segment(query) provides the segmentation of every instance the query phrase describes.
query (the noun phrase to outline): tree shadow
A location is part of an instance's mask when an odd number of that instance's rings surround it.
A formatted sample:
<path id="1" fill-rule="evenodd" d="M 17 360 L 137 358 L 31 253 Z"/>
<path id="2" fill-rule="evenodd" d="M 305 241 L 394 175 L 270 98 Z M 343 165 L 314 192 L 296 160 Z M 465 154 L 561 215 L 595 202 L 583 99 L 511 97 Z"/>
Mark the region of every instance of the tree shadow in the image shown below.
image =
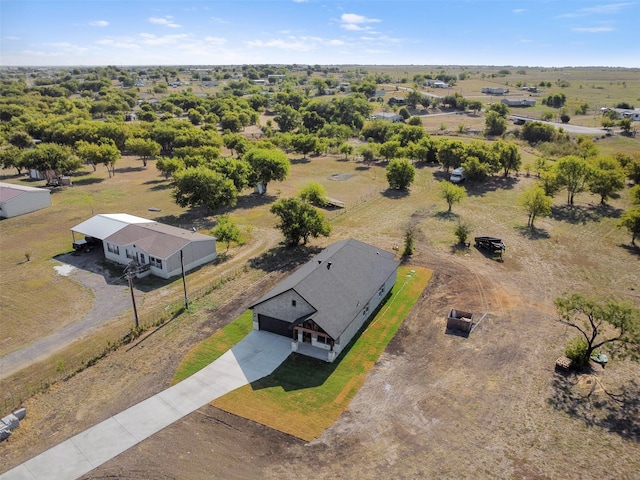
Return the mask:
<path id="1" fill-rule="evenodd" d="M 571 372 L 565 373 L 556 372 L 552 381 L 553 393 L 547 401 L 555 409 L 565 413 L 581 421 L 588 427 L 600 427 L 625 439 L 640 442 L 640 383 L 635 379 L 619 387 L 616 392 L 607 390 L 597 376 L 590 369 L 581 374 Z"/>
<path id="2" fill-rule="evenodd" d="M 149 180 L 142 183 L 145 185 L 155 185 L 168 182 L 170 180 L 162 178 L 164 179 Z"/>
<path id="3" fill-rule="evenodd" d="M 627 251 L 628 253 L 640 256 L 640 246 L 633 244 L 620 244 L 619 246 Z"/>
<path id="4" fill-rule="evenodd" d="M 511 176 L 507 177 L 501 176 L 493 176 L 481 181 L 468 181 L 466 189 L 469 196 L 482 196 L 487 193 L 499 190 L 504 190 L 513 189 L 520 179 Z"/>
<path id="5" fill-rule="evenodd" d="M 596 211 L 589 207 L 572 205 L 566 204 L 567 205 L 556 206 L 552 206 L 552 212 L 551 217 L 556 220 L 563 221 L 573 224 L 580 224 L 584 225 L 590 222 L 599 222 L 601 219 L 601 215 Z"/>
<path id="6" fill-rule="evenodd" d="M 460 215 L 452 211 L 441 211 L 434 213 L 434 217 L 440 220 L 444 220 L 451 221 L 456 220 L 460 218 Z"/>
<path id="7" fill-rule="evenodd" d="M 169 183 L 165 183 L 161 184 L 157 184 L 151 187 L 150 188 L 151 191 L 159 191 L 166 190 L 172 188 L 172 185 Z M 145 182 L 148 183 L 150 182 Z"/>
<path id="8" fill-rule="evenodd" d="M 197 231 L 202 230 L 208 231 L 216 225 L 217 221 L 215 217 L 203 213 L 204 209 L 198 209 L 192 209 L 180 215 L 166 215 L 155 218 L 154 221 L 170 225 L 187 230 L 193 230 Z"/>
<path id="9" fill-rule="evenodd" d="M 371 169 L 371 166 L 369 165 L 359 165 L 355 167 L 356 172 L 357 171 L 367 171 Z"/>
<path id="10" fill-rule="evenodd" d="M 73 180 L 73 185 L 78 186 L 92 185 L 95 184 L 103 182 L 104 180 L 103 178 L 95 177 L 90 177 L 86 178 L 80 178 L 82 179 Z"/>
<path id="11" fill-rule="evenodd" d="M 530 240 L 538 240 L 551 238 L 549 232 L 545 229 L 535 227 L 523 226 L 515 226 L 515 230 L 519 232 L 521 236 Z"/>
<path id="12" fill-rule="evenodd" d="M 409 194 L 409 190 L 405 189 L 401 190 L 388 188 L 382 192 L 383 196 L 390 199 L 395 200 L 406 198 Z"/>
<path id="13" fill-rule="evenodd" d="M 142 165 L 138 166 L 132 166 L 119 168 L 115 170 L 115 173 L 123 173 L 138 172 L 146 170 L 147 167 L 145 167 Z"/>
<path id="14" fill-rule="evenodd" d="M 290 246 L 281 244 L 264 252 L 260 255 L 249 260 L 249 265 L 253 268 L 261 270 L 265 272 L 290 272 L 302 264 L 307 262 L 321 251 L 321 247 L 309 246 Z"/>
<path id="15" fill-rule="evenodd" d="M 295 159 L 290 159 L 290 163 L 293 165 L 306 164 L 310 163 L 310 159 L 305 156 L 306 157 L 303 157 Z"/>

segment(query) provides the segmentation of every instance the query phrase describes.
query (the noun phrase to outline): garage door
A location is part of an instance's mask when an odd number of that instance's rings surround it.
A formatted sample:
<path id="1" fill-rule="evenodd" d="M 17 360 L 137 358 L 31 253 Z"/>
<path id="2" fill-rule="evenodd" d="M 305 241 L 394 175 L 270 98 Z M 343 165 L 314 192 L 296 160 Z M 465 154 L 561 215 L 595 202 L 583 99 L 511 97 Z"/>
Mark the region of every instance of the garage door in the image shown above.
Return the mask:
<path id="1" fill-rule="evenodd" d="M 264 315 L 259 314 L 258 317 L 259 325 L 259 329 L 265 331 L 292 338 L 292 324 L 275 318 Z"/>

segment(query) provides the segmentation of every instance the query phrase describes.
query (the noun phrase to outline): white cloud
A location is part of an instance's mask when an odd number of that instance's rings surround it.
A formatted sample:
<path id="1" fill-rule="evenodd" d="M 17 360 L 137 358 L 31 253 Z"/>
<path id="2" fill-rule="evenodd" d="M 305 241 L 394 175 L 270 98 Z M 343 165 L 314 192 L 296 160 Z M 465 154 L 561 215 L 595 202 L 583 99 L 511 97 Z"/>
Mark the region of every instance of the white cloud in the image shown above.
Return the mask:
<path id="1" fill-rule="evenodd" d="M 89 23 L 90 26 L 103 27 L 107 27 L 109 24 L 109 22 L 104 20 L 96 20 L 98 21 L 93 21 Z"/>
<path id="2" fill-rule="evenodd" d="M 180 41 L 188 39 L 188 34 L 177 34 L 173 35 L 157 36 L 153 34 L 142 33 L 139 35 L 141 39 L 140 42 L 146 45 L 152 46 L 165 45 L 177 45 Z"/>
<path id="3" fill-rule="evenodd" d="M 226 39 L 218 37 L 205 37 L 204 42 L 209 43 L 207 44 L 221 45 L 225 44 L 227 42 Z"/>
<path id="4" fill-rule="evenodd" d="M 349 13 L 346 13 L 341 15 L 341 28 L 350 31 L 370 31 L 372 27 L 365 25 L 371 23 L 378 23 L 382 21 L 378 19 L 369 18 L 361 15 Z"/>
<path id="5" fill-rule="evenodd" d="M 294 3 L 306 3 L 309 1 L 307 0 L 293 0 Z"/>
<path id="6" fill-rule="evenodd" d="M 611 27 L 601 26 L 603 27 L 581 27 L 573 28 L 572 30 L 576 32 L 585 33 L 599 33 L 606 32 L 615 31 L 615 28 Z"/>
<path id="7" fill-rule="evenodd" d="M 108 38 L 104 39 L 101 39 L 96 42 L 97 44 L 107 46 L 112 48 L 133 49 L 140 49 L 141 45 L 133 39 L 124 39 L 118 40 Z"/>
<path id="8" fill-rule="evenodd" d="M 172 28 L 179 28 L 182 26 L 178 24 L 177 24 L 172 21 L 172 17 L 168 16 L 163 18 L 161 17 L 150 17 L 148 20 L 150 23 L 165 26 Z"/>
<path id="9" fill-rule="evenodd" d="M 280 39 L 274 39 L 266 42 L 259 40 L 249 41 L 245 43 L 251 47 L 266 48 L 273 48 L 286 50 L 303 51 L 307 51 L 314 50 L 315 46 L 307 42 L 298 40 L 288 41 Z"/>
<path id="10" fill-rule="evenodd" d="M 516 9 L 512 10 L 512 13 L 516 14 L 520 14 L 526 12 L 526 10 L 524 9 Z"/>
<path id="11" fill-rule="evenodd" d="M 586 13 L 593 14 L 614 14 L 627 7 L 633 6 L 635 3 L 618 3 L 616 4 L 608 4 L 598 5 L 593 7 L 589 7 L 581 9 L 581 11 Z"/>
<path id="12" fill-rule="evenodd" d="M 229 22 L 221 18 L 217 17 L 211 17 L 211 19 L 214 23 L 221 24 L 225 24 L 229 23 Z"/>
<path id="13" fill-rule="evenodd" d="M 3 39 L 9 41 L 15 41 L 20 40 L 20 37 L 12 36 L 4 36 Z"/>
<path id="14" fill-rule="evenodd" d="M 344 46 L 345 44 L 345 42 L 341 40 L 335 39 L 334 39 L 326 42 L 327 45 L 332 46 Z"/>

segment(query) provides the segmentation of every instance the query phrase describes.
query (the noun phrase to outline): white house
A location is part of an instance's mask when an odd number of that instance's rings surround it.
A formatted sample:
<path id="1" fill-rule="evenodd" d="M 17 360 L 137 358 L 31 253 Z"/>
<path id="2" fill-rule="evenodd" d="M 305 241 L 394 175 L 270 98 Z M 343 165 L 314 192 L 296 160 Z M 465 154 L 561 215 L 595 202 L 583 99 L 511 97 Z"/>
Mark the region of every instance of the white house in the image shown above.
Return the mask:
<path id="1" fill-rule="evenodd" d="M 99 214 L 71 229 L 72 231 L 101 241 L 106 259 L 122 265 L 128 265 L 134 260 L 138 265 L 138 278 L 151 274 L 163 278 L 169 278 L 181 274 L 183 264 L 185 272 L 215 260 L 216 256 L 216 238 L 210 236 L 126 214 Z"/>
<path id="2" fill-rule="evenodd" d="M 494 95 L 505 95 L 509 93 L 509 89 L 508 88 L 498 87 L 482 87 L 481 92 L 485 94 Z"/>
<path id="3" fill-rule="evenodd" d="M 0 182 L 0 217 L 5 218 L 9 218 L 39 210 L 51 206 L 51 192 L 46 189 Z"/>
<path id="4" fill-rule="evenodd" d="M 253 328 L 289 337 L 292 341 L 292 351 L 333 362 L 359 331 L 371 315 L 387 296 L 395 283 L 399 262 L 395 260 L 394 254 L 353 239 L 333 243 L 250 306 L 253 311 Z"/>

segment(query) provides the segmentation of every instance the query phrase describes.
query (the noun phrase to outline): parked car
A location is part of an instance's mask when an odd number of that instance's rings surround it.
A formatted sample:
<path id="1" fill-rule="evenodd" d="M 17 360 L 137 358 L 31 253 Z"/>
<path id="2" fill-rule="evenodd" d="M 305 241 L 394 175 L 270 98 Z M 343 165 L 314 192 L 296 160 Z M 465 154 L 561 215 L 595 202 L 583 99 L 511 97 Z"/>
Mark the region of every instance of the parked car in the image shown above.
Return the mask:
<path id="1" fill-rule="evenodd" d="M 452 171 L 450 178 L 451 183 L 460 183 L 464 181 L 466 177 L 465 176 L 465 171 L 463 167 L 458 167 Z"/>

